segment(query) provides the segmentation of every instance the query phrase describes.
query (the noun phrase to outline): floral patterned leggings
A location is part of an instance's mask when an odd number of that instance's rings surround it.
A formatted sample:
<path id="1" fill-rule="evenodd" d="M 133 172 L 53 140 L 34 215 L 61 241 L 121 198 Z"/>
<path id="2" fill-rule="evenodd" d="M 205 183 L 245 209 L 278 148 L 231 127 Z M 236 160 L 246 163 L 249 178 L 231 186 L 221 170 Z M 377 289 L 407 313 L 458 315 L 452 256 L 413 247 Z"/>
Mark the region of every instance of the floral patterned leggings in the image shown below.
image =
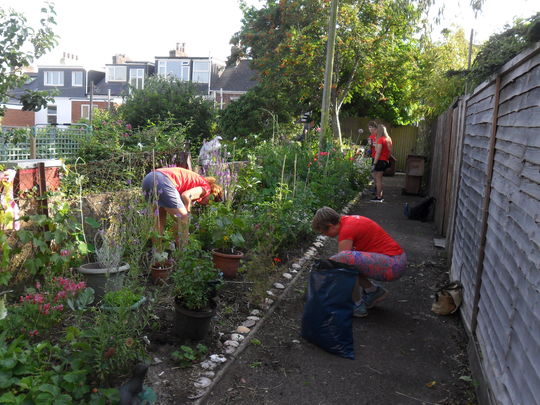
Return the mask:
<path id="1" fill-rule="evenodd" d="M 329 258 L 331 260 L 352 266 L 358 270 L 361 275 L 367 278 L 379 281 L 392 281 L 401 277 L 404 273 L 407 266 L 407 258 L 405 253 L 394 256 L 369 252 L 353 251 L 343 251 Z"/>

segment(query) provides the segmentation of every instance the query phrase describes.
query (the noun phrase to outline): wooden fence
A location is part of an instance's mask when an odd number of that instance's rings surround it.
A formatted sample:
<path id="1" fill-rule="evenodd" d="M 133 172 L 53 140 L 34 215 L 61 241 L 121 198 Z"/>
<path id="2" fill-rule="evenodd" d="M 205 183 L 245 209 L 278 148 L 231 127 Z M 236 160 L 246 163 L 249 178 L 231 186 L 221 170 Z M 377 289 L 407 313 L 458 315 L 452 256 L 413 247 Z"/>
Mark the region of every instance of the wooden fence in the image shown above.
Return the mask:
<path id="1" fill-rule="evenodd" d="M 446 237 L 451 259 L 451 278 L 463 284 L 463 303 L 461 307 L 461 316 L 470 337 L 469 353 L 473 368 L 479 371 L 473 378 L 480 381 L 480 403 L 514 404 L 540 404 L 540 201 L 540 42 L 510 61 L 495 75 L 439 117 L 434 135 L 430 191 L 437 199 L 435 222 L 440 233 Z"/>

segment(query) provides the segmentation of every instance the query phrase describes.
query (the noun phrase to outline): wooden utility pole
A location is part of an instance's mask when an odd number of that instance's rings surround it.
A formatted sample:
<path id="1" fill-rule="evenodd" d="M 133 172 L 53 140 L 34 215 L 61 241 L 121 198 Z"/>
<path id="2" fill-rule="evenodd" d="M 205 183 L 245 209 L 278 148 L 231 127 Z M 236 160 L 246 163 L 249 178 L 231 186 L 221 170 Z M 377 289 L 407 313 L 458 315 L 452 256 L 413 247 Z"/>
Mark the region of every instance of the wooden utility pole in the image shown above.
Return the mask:
<path id="1" fill-rule="evenodd" d="M 335 45 L 336 25 L 338 5 L 338 0 L 332 0 L 329 23 L 327 47 L 326 59 L 325 76 L 322 102 L 321 113 L 321 129 L 319 137 L 319 150 L 324 146 L 324 139 L 328 130 L 329 124 L 330 105 L 333 68 Z"/>

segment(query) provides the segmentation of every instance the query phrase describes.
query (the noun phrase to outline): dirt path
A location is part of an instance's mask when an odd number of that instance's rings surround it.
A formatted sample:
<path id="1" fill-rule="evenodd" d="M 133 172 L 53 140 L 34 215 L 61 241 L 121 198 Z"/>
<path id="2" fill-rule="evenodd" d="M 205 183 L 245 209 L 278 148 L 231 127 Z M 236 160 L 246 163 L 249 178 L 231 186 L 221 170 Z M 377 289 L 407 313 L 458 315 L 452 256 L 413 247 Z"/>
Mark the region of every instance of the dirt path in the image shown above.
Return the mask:
<path id="1" fill-rule="evenodd" d="M 433 247 L 433 224 L 407 220 L 402 213 L 403 203 L 419 201 L 420 197 L 402 196 L 400 191 L 405 177 L 385 178 L 387 200 L 383 203 L 371 203 L 365 198 L 352 207 L 351 213 L 364 215 L 378 221 L 405 249 L 409 258 L 409 272 L 399 280 L 384 285 L 391 293 L 390 297 L 370 312 L 368 318 L 354 319 L 353 326 L 356 360 L 347 360 L 327 353 L 300 338 L 300 326 L 303 309 L 303 297 L 307 283 L 306 270 L 273 313 L 252 338 L 256 338 L 238 357 L 210 393 L 201 402 L 208 405 L 227 404 L 419 404 L 475 404 L 473 388 L 467 380 L 469 373 L 465 350 L 465 334 L 457 316 L 439 317 L 430 311 L 433 298 L 433 289 L 447 280 L 447 267 L 444 252 Z M 328 240 L 319 251 L 319 257 L 327 257 L 335 252 L 337 246 L 335 240 Z"/>

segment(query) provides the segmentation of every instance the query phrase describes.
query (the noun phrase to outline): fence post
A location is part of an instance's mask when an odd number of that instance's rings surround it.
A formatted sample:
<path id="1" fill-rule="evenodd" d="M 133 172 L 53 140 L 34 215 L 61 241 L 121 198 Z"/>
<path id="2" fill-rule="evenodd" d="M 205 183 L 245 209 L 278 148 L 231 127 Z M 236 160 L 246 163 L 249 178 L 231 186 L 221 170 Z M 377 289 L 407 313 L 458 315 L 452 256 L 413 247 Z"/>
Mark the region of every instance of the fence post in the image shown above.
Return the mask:
<path id="1" fill-rule="evenodd" d="M 38 210 L 39 214 L 48 216 L 48 203 L 46 195 L 47 187 L 46 181 L 46 177 L 45 164 L 42 162 L 38 163 L 39 179 L 39 186 L 38 190 L 39 195 Z"/>
<path id="2" fill-rule="evenodd" d="M 34 125 L 32 128 L 32 132 L 30 136 L 29 142 L 30 152 L 30 159 L 36 159 L 37 153 L 36 131 L 36 127 Z"/>

